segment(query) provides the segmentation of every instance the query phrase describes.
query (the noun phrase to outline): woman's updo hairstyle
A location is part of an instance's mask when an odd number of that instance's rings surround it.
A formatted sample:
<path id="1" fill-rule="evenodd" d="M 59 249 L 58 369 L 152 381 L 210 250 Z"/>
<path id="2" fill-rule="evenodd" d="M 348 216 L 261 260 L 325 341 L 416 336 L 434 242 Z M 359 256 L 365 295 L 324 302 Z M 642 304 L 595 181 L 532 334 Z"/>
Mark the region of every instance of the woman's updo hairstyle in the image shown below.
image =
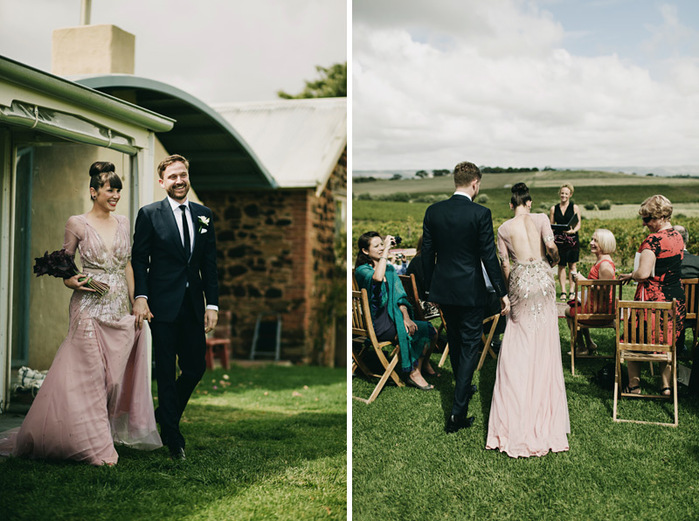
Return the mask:
<path id="1" fill-rule="evenodd" d="M 115 173 L 115 166 L 112 162 L 98 161 L 92 164 L 89 169 L 90 181 L 90 187 L 97 191 L 108 182 L 111 188 L 122 189 L 122 183 L 121 178 Z M 94 200 L 94 196 L 90 198 Z"/>
<path id="2" fill-rule="evenodd" d="M 513 208 L 517 208 L 519 206 L 525 205 L 527 202 L 532 200 L 530 195 L 529 190 L 526 184 L 522 182 L 514 184 L 511 189 L 512 193 L 511 202 Z"/>

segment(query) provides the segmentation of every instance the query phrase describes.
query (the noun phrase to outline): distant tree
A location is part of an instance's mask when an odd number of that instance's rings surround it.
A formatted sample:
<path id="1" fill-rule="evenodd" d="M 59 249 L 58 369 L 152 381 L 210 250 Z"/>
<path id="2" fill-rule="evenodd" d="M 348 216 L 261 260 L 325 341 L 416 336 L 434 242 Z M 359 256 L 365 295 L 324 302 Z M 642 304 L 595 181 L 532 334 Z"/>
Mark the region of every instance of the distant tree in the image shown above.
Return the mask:
<path id="1" fill-rule="evenodd" d="M 646 176 L 652 176 L 650 177 L 654 176 L 654 173 L 650 172 L 652 173 L 647 173 Z"/>
<path id="2" fill-rule="evenodd" d="M 420 178 L 425 178 L 429 176 L 428 172 L 427 172 L 423 170 L 418 170 L 415 175 Z"/>
<path id="3" fill-rule="evenodd" d="M 366 177 L 362 176 L 363 177 L 359 177 L 353 178 L 353 182 L 356 183 L 369 182 L 373 182 L 377 180 L 375 177 L 371 176 Z"/>
<path id="4" fill-rule="evenodd" d="M 555 171 L 556 169 L 549 166 L 545 166 L 543 169 L 543 171 Z"/>
<path id="5" fill-rule="evenodd" d="M 448 175 L 451 173 L 450 170 L 444 169 L 440 169 L 438 170 L 433 170 L 433 174 L 435 178 L 436 177 Z"/>
<path id="6" fill-rule="evenodd" d="M 392 177 L 388 180 L 398 180 L 402 179 L 402 176 L 400 174 L 396 173 L 394 173 Z"/>
<path id="7" fill-rule="evenodd" d="M 324 98 L 331 97 L 347 97 L 347 63 L 332 64 L 328 69 L 321 66 L 316 66 L 316 70 L 320 73 L 320 79 L 313 81 L 305 81 L 305 88 L 298 95 L 292 95 L 280 90 L 276 93 L 281 98 L 288 99 Z"/>

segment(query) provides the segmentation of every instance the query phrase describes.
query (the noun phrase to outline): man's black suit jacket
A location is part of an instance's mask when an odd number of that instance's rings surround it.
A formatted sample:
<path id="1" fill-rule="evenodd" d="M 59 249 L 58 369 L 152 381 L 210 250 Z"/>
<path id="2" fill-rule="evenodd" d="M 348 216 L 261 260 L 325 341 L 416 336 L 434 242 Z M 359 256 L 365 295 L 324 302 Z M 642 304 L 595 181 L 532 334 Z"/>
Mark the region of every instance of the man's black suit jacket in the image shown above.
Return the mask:
<path id="1" fill-rule="evenodd" d="M 429 290 L 428 300 L 439 304 L 465 306 L 483 306 L 486 300 L 486 289 L 481 264 L 482 262 L 498 297 L 507 295 L 496 254 L 491 213 L 489 209 L 473 202 L 467 197 L 460 195 L 453 195 L 450 199 L 433 204 L 426 211 L 423 224 L 423 238 L 422 255 L 425 285 Z"/>
<path id="2" fill-rule="evenodd" d="M 182 305 L 186 287 L 189 282 L 190 292 L 198 320 L 203 324 L 205 304 L 218 305 L 218 290 L 215 237 L 212 214 L 208 208 L 190 201 L 189 204 L 194 226 L 193 251 L 188 260 L 172 209 L 166 197 L 164 200 L 147 205 L 140 209 L 136 220 L 132 256 L 136 296 L 143 295 L 147 297 L 150 310 L 153 314 L 153 320 L 161 322 L 174 322 Z M 200 217 L 208 221 L 208 225 L 201 223 Z"/>
<path id="3" fill-rule="evenodd" d="M 688 253 L 685 249 L 683 259 L 681 265 L 681 277 L 686 279 L 693 278 L 699 278 L 699 256 Z"/>

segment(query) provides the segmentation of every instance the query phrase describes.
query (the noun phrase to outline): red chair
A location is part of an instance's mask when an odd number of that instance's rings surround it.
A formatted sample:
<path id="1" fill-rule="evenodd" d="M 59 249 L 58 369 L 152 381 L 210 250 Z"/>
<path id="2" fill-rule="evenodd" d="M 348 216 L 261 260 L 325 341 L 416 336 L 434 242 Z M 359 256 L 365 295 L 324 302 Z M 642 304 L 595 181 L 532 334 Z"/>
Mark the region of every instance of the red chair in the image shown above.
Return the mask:
<path id="1" fill-rule="evenodd" d="M 231 334 L 231 311 L 223 311 L 219 313 L 219 320 L 214 330 L 207 335 L 206 342 L 206 351 L 205 356 L 207 369 L 214 369 L 214 358 L 219 357 L 223 369 L 229 369 Z"/>

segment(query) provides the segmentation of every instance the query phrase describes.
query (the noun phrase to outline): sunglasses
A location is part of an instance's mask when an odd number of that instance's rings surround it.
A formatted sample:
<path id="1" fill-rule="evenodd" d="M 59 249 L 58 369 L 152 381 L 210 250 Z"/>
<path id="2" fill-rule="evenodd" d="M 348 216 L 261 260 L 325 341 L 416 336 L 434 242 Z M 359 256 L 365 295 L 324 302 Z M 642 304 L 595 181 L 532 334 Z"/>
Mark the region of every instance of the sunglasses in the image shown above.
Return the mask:
<path id="1" fill-rule="evenodd" d="M 650 222 L 650 221 L 654 219 L 654 217 L 650 216 L 644 216 L 646 217 L 642 217 L 642 221 L 646 224 Z"/>

